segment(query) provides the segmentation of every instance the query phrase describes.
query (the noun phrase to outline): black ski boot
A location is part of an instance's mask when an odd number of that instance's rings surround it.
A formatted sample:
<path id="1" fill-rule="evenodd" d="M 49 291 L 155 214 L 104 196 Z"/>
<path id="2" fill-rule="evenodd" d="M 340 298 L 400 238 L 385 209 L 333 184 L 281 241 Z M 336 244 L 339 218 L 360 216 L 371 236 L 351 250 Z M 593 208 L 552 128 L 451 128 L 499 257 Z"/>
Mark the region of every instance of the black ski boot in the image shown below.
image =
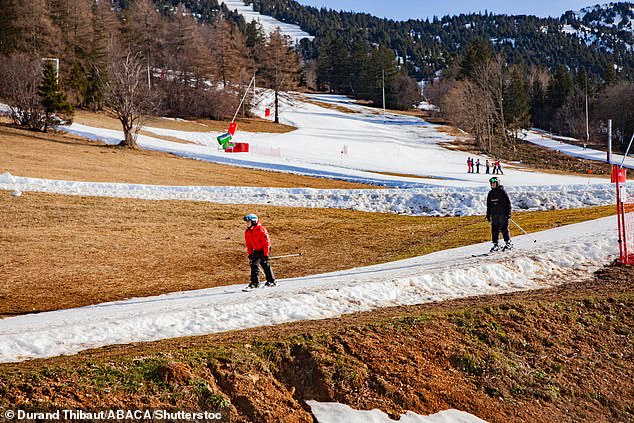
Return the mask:
<path id="1" fill-rule="evenodd" d="M 511 241 L 510 240 L 505 243 L 506 244 L 502 247 L 502 251 L 508 251 L 513 249 L 513 246 Z"/>
<path id="2" fill-rule="evenodd" d="M 259 287 L 259 283 L 250 283 L 247 287 L 243 288 L 244 293 L 245 292 L 248 292 L 256 289 Z"/>
<path id="3" fill-rule="evenodd" d="M 494 243 L 491 249 L 490 248 L 490 253 L 492 253 L 497 252 L 501 250 L 501 248 L 498 243 Z"/>

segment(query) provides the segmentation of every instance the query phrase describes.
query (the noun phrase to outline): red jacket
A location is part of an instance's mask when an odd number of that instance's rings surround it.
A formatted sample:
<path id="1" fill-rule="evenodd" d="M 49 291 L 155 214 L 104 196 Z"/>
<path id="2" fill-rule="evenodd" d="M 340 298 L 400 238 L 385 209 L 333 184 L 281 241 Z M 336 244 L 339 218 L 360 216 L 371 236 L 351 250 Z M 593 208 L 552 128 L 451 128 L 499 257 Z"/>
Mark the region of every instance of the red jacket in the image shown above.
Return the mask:
<path id="1" fill-rule="evenodd" d="M 255 225 L 245 230 L 245 240 L 247 248 L 247 251 L 249 255 L 253 253 L 253 251 L 263 251 L 264 257 L 268 257 L 271 246 L 269 235 L 266 229 L 259 222 Z"/>

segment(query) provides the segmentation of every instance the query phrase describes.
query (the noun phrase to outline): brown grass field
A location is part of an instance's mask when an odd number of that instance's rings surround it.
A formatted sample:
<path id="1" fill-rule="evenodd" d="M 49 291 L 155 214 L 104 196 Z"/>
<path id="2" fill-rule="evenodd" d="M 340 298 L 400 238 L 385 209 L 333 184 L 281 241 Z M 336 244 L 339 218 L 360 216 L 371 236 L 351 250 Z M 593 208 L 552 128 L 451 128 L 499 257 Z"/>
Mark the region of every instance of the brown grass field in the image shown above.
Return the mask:
<path id="1" fill-rule="evenodd" d="M 0 225 L 3 229 L 0 241 L 0 315 L 11 315 L 80 306 L 132 297 L 248 282 L 248 268 L 243 241 L 243 215 L 250 212 L 258 214 L 271 234 L 274 255 L 301 252 L 302 257 L 281 259 L 273 264 L 278 278 L 288 278 L 390 261 L 487 240 L 489 236 L 489 227 L 482 217 L 438 218 L 366 213 L 347 210 L 290 208 L 266 206 L 220 205 L 211 203 L 172 201 L 154 201 L 25 193 L 20 197 L 13 197 L 5 190 L 0 196 Z M 588 209 L 516 214 L 516 219 L 526 230 L 532 231 L 613 214 L 612 206 Z"/>
<path id="2" fill-rule="evenodd" d="M 230 121 L 217 121 L 206 119 L 184 120 L 176 120 L 156 117 L 152 117 L 145 122 L 144 126 L 168 129 L 173 129 L 181 131 L 201 132 L 212 131 L 216 132 L 221 131 L 227 131 Z M 292 131 L 296 128 L 283 124 L 276 124 L 271 121 L 255 117 L 247 118 L 237 116 L 236 120 L 239 130 L 254 132 L 283 133 Z M 74 115 L 73 121 L 85 125 L 120 130 L 121 126 L 118 120 L 103 112 L 94 113 L 82 110 L 77 110 Z"/>

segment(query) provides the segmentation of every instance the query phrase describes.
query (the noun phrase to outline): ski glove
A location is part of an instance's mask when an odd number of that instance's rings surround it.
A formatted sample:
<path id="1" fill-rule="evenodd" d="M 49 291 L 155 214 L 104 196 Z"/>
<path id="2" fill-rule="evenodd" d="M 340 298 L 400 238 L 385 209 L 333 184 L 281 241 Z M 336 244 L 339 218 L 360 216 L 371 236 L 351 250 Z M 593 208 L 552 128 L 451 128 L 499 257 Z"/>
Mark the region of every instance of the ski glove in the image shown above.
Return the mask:
<path id="1" fill-rule="evenodd" d="M 249 260 L 251 261 L 253 258 L 253 254 L 249 254 L 248 257 Z"/>
<path id="2" fill-rule="evenodd" d="M 486 219 L 489 223 L 491 220 L 491 216 L 490 215 L 486 215 Z"/>

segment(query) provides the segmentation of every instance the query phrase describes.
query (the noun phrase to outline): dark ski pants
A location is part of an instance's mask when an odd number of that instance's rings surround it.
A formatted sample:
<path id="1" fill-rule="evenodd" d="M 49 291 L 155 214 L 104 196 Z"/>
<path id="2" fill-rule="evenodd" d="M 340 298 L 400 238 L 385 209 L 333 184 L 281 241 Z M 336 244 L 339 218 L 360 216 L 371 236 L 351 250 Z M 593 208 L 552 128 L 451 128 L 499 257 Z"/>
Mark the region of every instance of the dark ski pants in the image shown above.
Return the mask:
<path id="1" fill-rule="evenodd" d="M 506 242 L 510 241 L 509 226 L 509 217 L 505 215 L 491 215 L 492 243 L 498 243 L 499 237 L 499 233 L 502 232 L 503 238 Z"/>
<path id="2" fill-rule="evenodd" d="M 250 280 L 251 284 L 259 284 L 259 266 L 261 266 L 263 270 L 266 277 L 266 281 L 272 283 L 276 280 L 275 279 L 268 257 L 264 257 L 264 253 L 260 250 L 261 251 L 254 251 L 250 262 L 251 272 Z"/>

